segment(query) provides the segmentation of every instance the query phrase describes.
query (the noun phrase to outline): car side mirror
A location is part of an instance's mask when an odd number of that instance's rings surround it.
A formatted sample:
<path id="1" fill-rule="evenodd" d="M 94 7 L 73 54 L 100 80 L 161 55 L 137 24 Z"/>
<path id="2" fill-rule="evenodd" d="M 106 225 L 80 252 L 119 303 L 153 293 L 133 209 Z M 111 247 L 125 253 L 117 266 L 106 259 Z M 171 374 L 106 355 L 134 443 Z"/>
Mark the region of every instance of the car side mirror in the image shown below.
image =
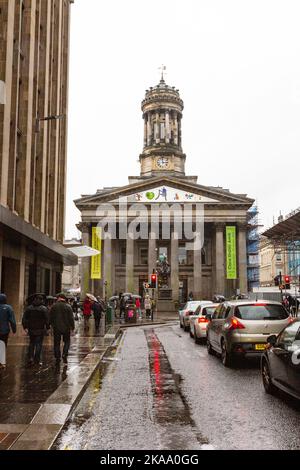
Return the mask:
<path id="1" fill-rule="evenodd" d="M 276 335 L 272 335 L 267 338 L 267 343 L 273 346 L 276 344 L 277 340 L 277 336 Z"/>
<path id="2" fill-rule="evenodd" d="M 207 314 L 206 317 L 207 320 L 210 321 L 212 320 L 212 314 Z"/>

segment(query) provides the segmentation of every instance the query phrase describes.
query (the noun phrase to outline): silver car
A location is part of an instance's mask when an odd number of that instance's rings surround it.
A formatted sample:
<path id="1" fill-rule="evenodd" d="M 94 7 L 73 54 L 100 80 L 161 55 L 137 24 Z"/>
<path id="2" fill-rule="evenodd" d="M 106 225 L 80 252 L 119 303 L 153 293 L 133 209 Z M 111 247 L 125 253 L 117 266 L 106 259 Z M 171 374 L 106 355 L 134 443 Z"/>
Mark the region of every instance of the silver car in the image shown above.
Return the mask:
<path id="1" fill-rule="evenodd" d="M 241 301 L 229 301 L 219 305 L 212 316 L 208 316 L 210 321 L 207 327 L 207 349 L 209 354 L 217 353 L 221 354 L 223 365 L 229 368 L 232 363 L 234 358 L 249 355 L 260 354 L 264 352 L 267 344 L 267 340 L 270 335 L 276 335 L 293 320 L 281 303 L 272 301 L 264 300 L 253 301 L 245 300 Z"/>
<path id="2" fill-rule="evenodd" d="M 209 322 L 206 315 L 212 315 L 215 311 L 219 304 L 215 304 L 211 304 L 201 305 L 196 309 L 195 314 L 189 317 L 190 329 L 190 336 L 194 338 L 195 343 L 199 344 L 201 342 L 206 340 L 207 330 L 207 326 Z"/>
<path id="3" fill-rule="evenodd" d="M 189 329 L 189 319 L 191 315 L 193 315 L 197 308 L 202 305 L 212 304 L 212 302 L 210 301 L 203 301 L 200 300 L 196 301 L 190 301 L 186 303 L 183 309 L 179 311 L 179 315 L 180 327 L 184 329 L 184 331 L 188 331 Z"/>

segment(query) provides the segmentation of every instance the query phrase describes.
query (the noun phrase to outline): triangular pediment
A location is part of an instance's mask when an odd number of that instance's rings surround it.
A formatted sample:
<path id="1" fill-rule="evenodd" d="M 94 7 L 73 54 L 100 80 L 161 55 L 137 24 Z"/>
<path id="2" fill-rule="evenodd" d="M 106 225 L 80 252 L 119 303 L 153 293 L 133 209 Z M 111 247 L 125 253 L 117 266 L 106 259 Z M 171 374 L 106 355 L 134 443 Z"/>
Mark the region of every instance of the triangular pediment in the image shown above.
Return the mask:
<path id="1" fill-rule="evenodd" d="M 192 191 L 188 191 L 180 189 L 167 185 L 158 185 L 141 191 L 135 192 L 127 196 L 127 201 L 131 203 L 139 202 L 144 203 L 161 203 L 165 202 L 170 203 L 194 202 L 211 203 L 216 203 L 220 201 L 208 197 Z M 118 202 L 117 199 L 111 202 Z"/>
<path id="2" fill-rule="evenodd" d="M 75 201 L 76 206 L 80 208 L 84 206 L 93 206 L 106 202 L 115 203 L 119 202 L 120 198 L 127 202 L 136 203 L 161 203 L 165 202 L 170 203 L 197 202 L 207 204 L 241 204 L 251 206 L 254 201 L 243 195 L 239 195 L 233 194 L 226 190 L 201 185 L 177 178 L 167 177 L 158 177 L 142 180 L 132 184 L 118 188 L 104 189 L 93 195 L 89 196 L 85 196 Z"/>

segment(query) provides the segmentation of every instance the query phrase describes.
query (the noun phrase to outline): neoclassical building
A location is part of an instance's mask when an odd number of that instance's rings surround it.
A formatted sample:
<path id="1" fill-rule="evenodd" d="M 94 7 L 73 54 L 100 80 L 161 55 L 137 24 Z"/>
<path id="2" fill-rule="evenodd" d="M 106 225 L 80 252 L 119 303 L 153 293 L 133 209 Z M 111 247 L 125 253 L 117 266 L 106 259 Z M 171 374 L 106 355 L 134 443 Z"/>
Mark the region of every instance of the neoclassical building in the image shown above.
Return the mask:
<path id="1" fill-rule="evenodd" d="M 182 115 L 184 106 L 178 90 L 167 85 L 162 75 L 159 85 L 148 89 L 142 104 L 144 127 L 144 147 L 140 157 L 140 176 L 130 177 L 127 186 L 101 189 L 94 194 L 82 197 L 74 202 L 81 213 L 81 220 L 78 226 L 82 233 L 82 243 L 91 246 L 95 227 L 102 226 L 102 242 L 97 275 L 91 275 L 91 260 L 85 259 L 82 264 L 82 294 L 88 291 L 101 295 L 105 291 L 108 296 L 121 292 L 143 293 L 143 287 L 157 266 L 157 261 L 164 256 L 168 261 L 170 268 L 168 283 L 159 289 L 158 296 L 162 310 L 168 311 L 174 309 L 174 303 L 185 301 L 189 292 L 193 292 L 195 298 L 209 299 L 215 294 L 231 295 L 238 289 L 242 292 L 247 291 L 247 257 L 246 250 L 247 212 L 254 202 L 244 194 L 234 194 L 226 189 L 198 184 L 198 177 L 185 175 L 186 156 L 182 148 Z M 192 243 L 191 233 L 199 239 L 197 244 Z"/>

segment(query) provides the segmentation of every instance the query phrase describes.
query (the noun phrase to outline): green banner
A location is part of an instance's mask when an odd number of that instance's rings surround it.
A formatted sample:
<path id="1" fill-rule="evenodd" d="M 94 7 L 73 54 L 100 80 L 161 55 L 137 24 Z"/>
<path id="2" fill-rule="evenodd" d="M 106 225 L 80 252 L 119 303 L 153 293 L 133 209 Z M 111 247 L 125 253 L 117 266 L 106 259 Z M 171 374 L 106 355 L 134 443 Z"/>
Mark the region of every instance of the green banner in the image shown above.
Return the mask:
<path id="1" fill-rule="evenodd" d="M 227 279 L 232 280 L 238 279 L 237 278 L 237 263 L 236 240 L 236 227 L 234 226 L 227 226 L 226 229 L 226 267 Z"/>

